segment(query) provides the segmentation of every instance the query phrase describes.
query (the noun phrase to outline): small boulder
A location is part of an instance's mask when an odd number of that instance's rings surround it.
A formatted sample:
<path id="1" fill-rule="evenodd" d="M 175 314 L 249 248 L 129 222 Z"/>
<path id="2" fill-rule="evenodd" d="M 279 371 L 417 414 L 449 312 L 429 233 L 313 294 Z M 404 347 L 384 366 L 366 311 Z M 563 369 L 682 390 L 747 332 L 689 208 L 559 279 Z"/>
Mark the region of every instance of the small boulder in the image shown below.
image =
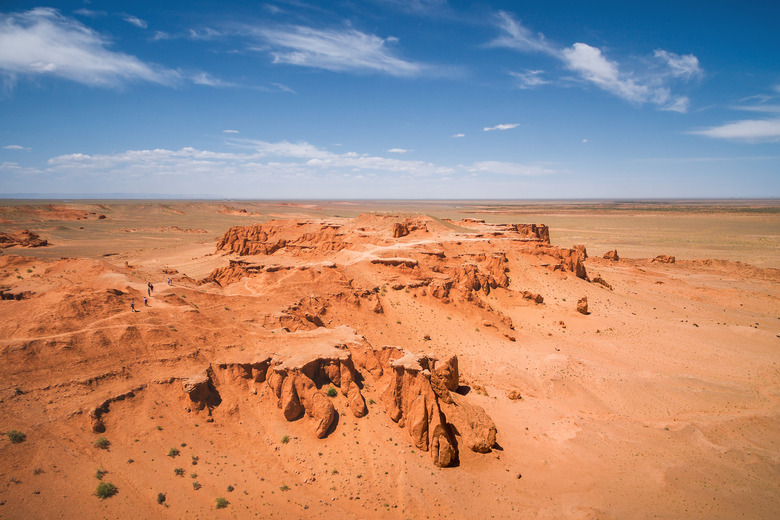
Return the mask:
<path id="1" fill-rule="evenodd" d="M 589 314 L 587 297 L 584 297 L 578 300 L 576 310 L 580 313 L 585 315 Z"/>
<path id="2" fill-rule="evenodd" d="M 614 261 L 619 261 L 619 256 L 617 250 L 611 250 L 604 254 L 603 257 L 604 259 Z"/>

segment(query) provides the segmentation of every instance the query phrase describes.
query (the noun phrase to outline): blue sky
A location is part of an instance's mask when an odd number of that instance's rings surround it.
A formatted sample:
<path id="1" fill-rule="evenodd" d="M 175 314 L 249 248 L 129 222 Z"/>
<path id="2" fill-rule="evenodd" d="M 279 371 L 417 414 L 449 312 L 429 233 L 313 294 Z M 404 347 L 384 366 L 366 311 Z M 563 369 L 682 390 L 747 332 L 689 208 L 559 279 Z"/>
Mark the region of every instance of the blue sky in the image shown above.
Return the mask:
<path id="1" fill-rule="evenodd" d="M 400 198 L 451 199 L 779 197 L 780 188 L 780 2 L 590 2 L 572 1 L 458 2 L 443 0 L 388 0 L 228 2 L 94 2 L 0 2 L 0 196 L 17 194 L 222 197 L 227 198 Z"/>

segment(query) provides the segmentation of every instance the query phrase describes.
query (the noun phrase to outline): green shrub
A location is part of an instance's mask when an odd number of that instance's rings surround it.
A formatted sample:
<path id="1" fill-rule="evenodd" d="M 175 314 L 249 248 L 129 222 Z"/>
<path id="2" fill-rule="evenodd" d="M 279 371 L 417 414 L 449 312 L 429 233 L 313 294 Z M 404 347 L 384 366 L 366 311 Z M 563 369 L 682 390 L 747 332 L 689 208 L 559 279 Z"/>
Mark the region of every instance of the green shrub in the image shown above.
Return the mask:
<path id="1" fill-rule="evenodd" d="M 216 497 L 216 508 L 219 509 L 226 508 L 229 503 L 226 499 L 222 497 L 218 497 L 217 499 Z"/>
<path id="2" fill-rule="evenodd" d="M 102 449 L 108 449 L 111 443 L 110 442 L 106 437 L 102 436 L 101 436 L 94 442 L 94 446 L 97 448 Z"/>
<path id="3" fill-rule="evenodd" d="M 180 451 L 176 448 L 170 448 L 169 453 L 168 451 L 168 456 L 173 458 L 174 457 L 178 456 L 180 453 Z"/>
<path id="4" fill-rule="evenodd" d="M 192 485 L 194 490 L 198 490 L 202 487 L 200 483 L 196 481 L 193 481 Z"/>
<path id="5" fill-rule="evenodd" d="M 327 392 L 327 396 L 333 398 L 337 396 L 337 391 L 332 385 L 328 388 Z"/>
<path id="6" fill-rule="evenodd" d="M 20 443 L 26 441 L 26 435 L 22 432 L 15 430 L 11 430 L 6 433 L 11 443 Z"/>
<path id="7" fill-rule="evenodd" d="M 175 467 L 174 472 L 177 476 L 184 476 L 184 469 L 182 468 L 176 468 Z"/>
<path id="8" fill-rule="evenodd" d="M 289 443 L 290 439 L 291 438 L 287 435 L 285 435 L 281 438 L 281 442 L 285 444 Z"/>
<path id="9" fill-rule="evenodd" d="M 286 491 L 290 490 L 289 486 L 288 486 L 285 484 L 280 487 L 281 492 L 282 491 Z"/>
<path id="10" fill-rule="evenodd" d="M 118 490 L 117 490 L 116 486 L 111 483 L 104 482 L 100 482 L 97 487 L 95 495 L 102 499 L 108 498 L 116 494 Z"/>
<path id="11" fill-rule="evenodd" d="M 162 505 L 165 501 L 166 499 L 166 495 L 163 493 L 158 493 L 157 498 L 157 503 Z"/>
<path id="12" fill-rule="evenodd" d="M 102 480 L 107 471 L 102 468 L 101 468 L 97 470 L 95 476 L 98 480 Z"/>

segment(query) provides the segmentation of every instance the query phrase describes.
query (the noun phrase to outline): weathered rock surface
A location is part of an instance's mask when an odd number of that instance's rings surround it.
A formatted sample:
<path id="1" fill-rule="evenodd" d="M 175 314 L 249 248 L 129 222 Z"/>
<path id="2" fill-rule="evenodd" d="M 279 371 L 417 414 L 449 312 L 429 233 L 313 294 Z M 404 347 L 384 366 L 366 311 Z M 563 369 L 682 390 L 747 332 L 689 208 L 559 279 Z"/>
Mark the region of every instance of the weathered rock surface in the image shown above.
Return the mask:
<path id="1" fill-rule="evenodd" d="M 610 284 L 599 275 L 598 274 L 590 280 L 594 283 L 597 283 L 610 290 L 612 290 L 612 285 Z"/>
<path id="2" fill-rule="evenodd" d="M 619 256 L 617 250 L 611 250 L 604 254 L 603 257 L 604 259 L 614 261 L 619 261 Z"/>
<path id="3" fill-rule="evenodd" d="M 523 291 L 522 293 L 522 297 L 529 300 L 533 301 L 538 304 L 542 304 L 544 300 L 542 296 L 537 293 L 533 293 L 528 291 Z"/>
<path id="4" fill-rule="evenodd" d="M 585 314 L 585 315 L 589 314 L 587 297 L 584 297 L 578 300 L 576 309 L 578 313 Z"/>
<path id="5" fill-rule="evenodd" d="M 667 263 L 671 264 L 676 262 L 676 260 L 674 256 L 668 255 L 659 255 L 652 259 L 652 262 L 663 263 Z"/>
<path id="6" fill-rule="evenodd" d="M 47 240 L 41 238 L 37 234 L 27 230 L 11 233 L 0 233 L 0 248 L 6 248 L 14 246 L 29 247 L 29 248 L 44 247 L 48 245 Z"/>
<path id="7" fill-rule="evenodd" d="M 437 370 L 434 358 L 404 352 L 391 346 L 380 350 L 364 349 L 355 355 L 357 365 L 363 368 L 375 378 L 381 393 L 381 400 L 391 419 L 407 430 L 415 446 L 424 451 L 429 451 L 434 464 L 440 467 L 445 467 L 458 462 L 458 438 L 473 451 L 488 452 L 495 444 L 495 425 L 481 408 L 470 405 L 456 395 L 448 393 L 450 388 L 457 388 L 457 358 L 453 355 Z"/>

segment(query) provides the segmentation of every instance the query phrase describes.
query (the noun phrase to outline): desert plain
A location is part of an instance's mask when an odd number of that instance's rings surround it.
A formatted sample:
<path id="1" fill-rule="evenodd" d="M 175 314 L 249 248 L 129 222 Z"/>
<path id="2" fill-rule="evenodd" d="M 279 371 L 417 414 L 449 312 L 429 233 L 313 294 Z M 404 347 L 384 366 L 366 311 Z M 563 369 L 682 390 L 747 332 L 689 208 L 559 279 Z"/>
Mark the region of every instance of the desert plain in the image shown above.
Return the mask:
<path id="1" fill-rule="evenodd" d="M 0 432 L 0 518 L 582 518 L 776 518 L 780 507 L 780 203 L 776 201 L 449 201 L 4 201 L 0 205 Z"/>

